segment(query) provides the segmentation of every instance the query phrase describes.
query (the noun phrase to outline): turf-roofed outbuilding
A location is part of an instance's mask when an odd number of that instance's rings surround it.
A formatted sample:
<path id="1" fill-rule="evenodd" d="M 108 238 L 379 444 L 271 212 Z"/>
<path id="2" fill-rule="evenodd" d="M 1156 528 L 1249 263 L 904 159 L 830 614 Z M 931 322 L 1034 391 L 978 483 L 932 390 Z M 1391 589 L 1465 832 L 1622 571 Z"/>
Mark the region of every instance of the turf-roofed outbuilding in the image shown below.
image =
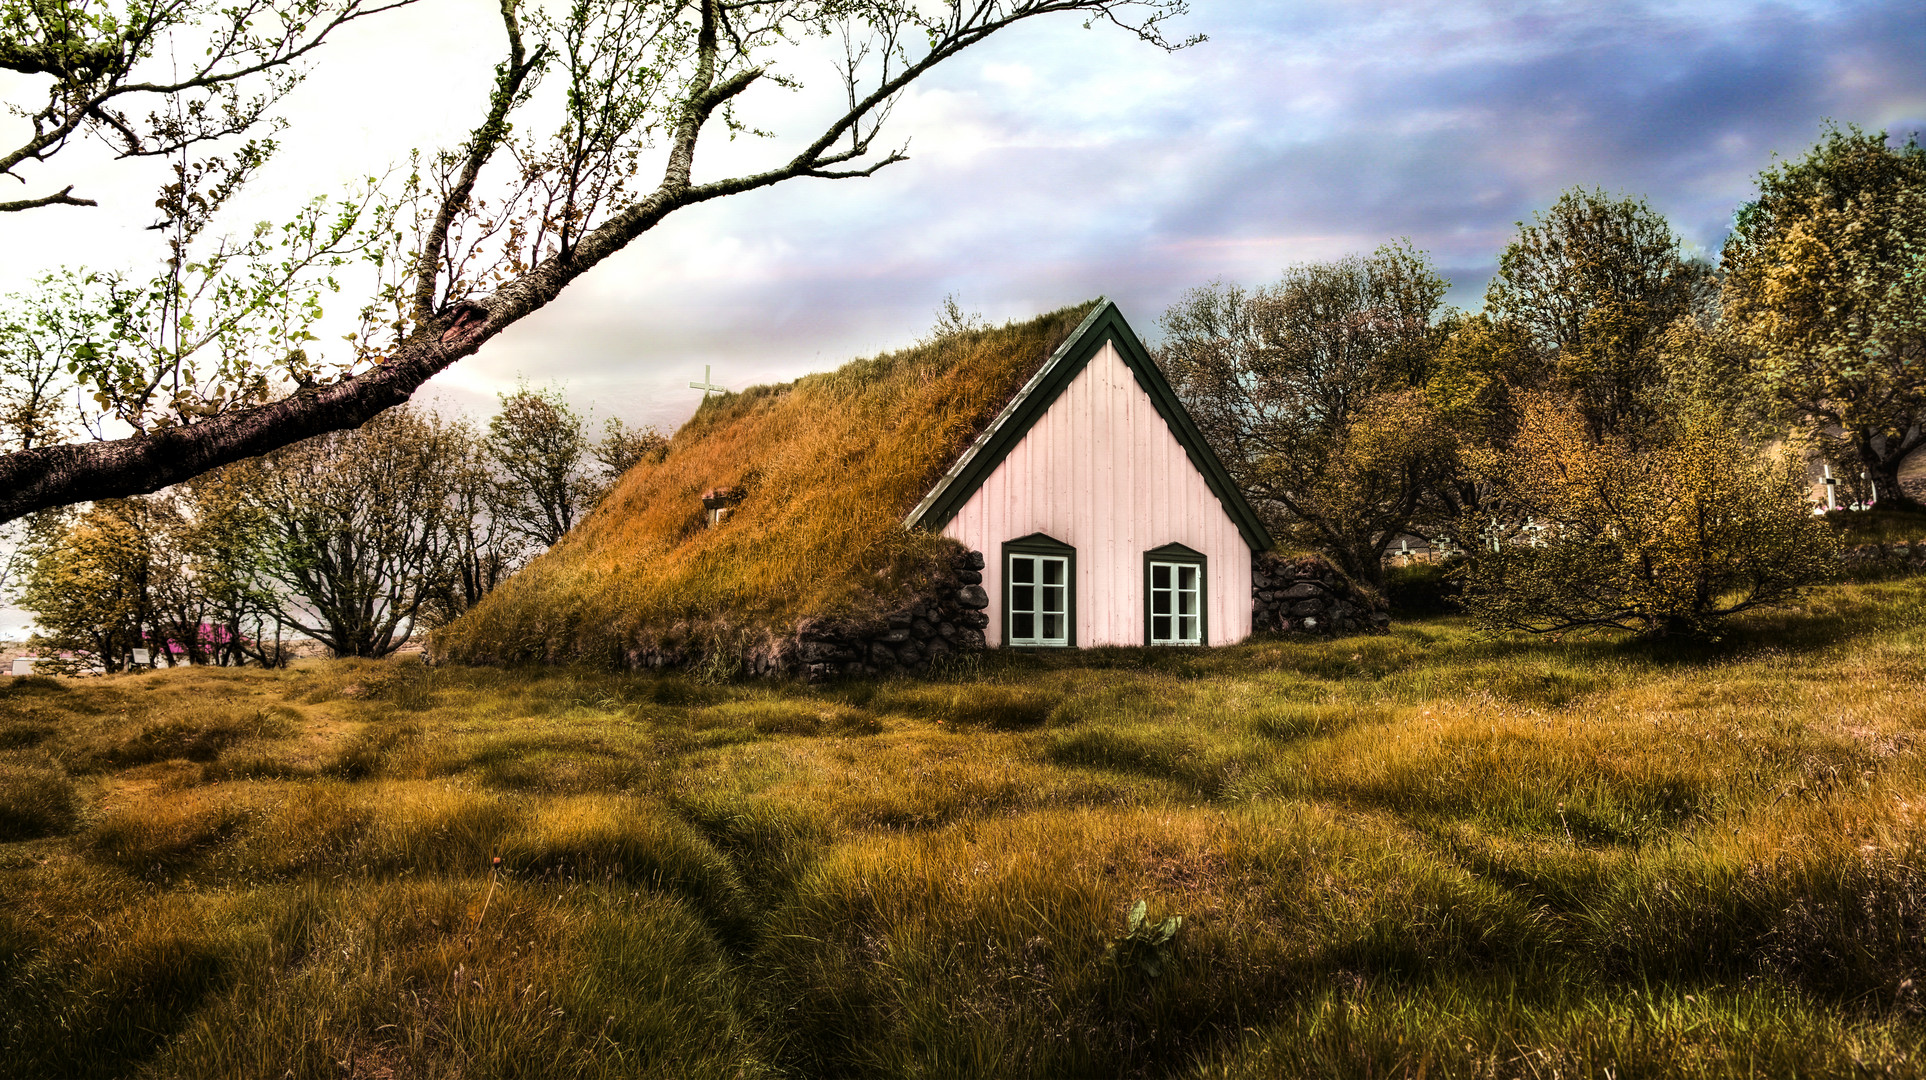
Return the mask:
<path id="1" fill-rule="evenodd" d="M 472 662 L 568 661 L 621 666 L 698 665 L 725 672 L 807 671 L 816 676 L 924 669 L 945 655 L 982 646 L 1222 644 L 1251 633 L 1253 556 L 1271 541 L 1114 304 L 1099 301 L 997 328 L 961 332 L 785 384 L 707 399 L 660 460 L 636 466 L 588 520 L 435 639 L 437 654 Z"/>

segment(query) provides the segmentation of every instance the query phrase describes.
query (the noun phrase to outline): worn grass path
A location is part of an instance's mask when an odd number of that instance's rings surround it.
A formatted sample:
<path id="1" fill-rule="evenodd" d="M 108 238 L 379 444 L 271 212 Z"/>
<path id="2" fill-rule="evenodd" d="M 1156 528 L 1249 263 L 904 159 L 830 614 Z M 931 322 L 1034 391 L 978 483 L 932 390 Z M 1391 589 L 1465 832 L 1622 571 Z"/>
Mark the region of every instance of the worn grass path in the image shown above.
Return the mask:
<path id="1" fill-rule="evenodd" d="M 1323 644 L 1260 643 L 1220 650 L 993 657 L 935 684 L 713 685 L 666 677 L 338 662 L 285 672 L 186 670 L 72 682 L 20 678 L 0 685 L 0 1062 L 14 1076 L 324 1077 L 663 1076 L 1919 1076 L 1926 939 L 1926 578 L 1824 589 L 1801 611 L 1750 621 L 1727 641 L 1682 652 L 1620 643 L 1480 640 L 1449 619 Z M 1124 938 L 1129 908 L 1142 898 L 1151 922 L 1184 917 L 1169 946 Z"/>

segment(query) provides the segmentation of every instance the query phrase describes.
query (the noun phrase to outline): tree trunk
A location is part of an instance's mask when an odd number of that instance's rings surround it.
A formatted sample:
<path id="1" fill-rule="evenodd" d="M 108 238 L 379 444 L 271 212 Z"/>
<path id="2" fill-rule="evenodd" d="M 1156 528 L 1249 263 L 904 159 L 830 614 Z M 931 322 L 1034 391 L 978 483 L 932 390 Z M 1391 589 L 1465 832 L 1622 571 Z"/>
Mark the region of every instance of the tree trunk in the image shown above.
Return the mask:
<path id="1" fill-rule="evenodd" d="M 1926 513 L 1926 506 L 1906 492 L 1899 480 L 1900 468 L 1913 451 L 1921 449 L 1922 442 L 1914 438 L 1896 442 L 1883 437 L 1863 438 L 1853 440 L 1862 465 L 1874 488 L 1875 503 L 1878 509 Z"/>
<path id="2" fill-rule="evenodd" d="M 1926 514 L 1926 506 L 1908 494 L 1899 482 L 1899 460 L 1884 463 L 1864 462 L 1867 474 L 1873 485 L 1876 496 L 1876 508 L 1883 510 L 1895 510 Z"/>

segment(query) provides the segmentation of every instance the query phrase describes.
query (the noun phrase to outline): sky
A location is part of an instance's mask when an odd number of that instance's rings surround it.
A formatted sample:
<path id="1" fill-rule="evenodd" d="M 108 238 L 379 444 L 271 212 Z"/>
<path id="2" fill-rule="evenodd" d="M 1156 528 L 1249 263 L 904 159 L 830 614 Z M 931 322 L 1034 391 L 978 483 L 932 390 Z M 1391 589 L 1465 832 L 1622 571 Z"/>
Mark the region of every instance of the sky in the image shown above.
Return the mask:
<path id="1" fill-rule="evenodd" d="M 1713 257 L 1760 170 L 1812 147 L 1829 119 L 1904 136 L 1926 128 L 1926 7 L 1913 2 L 1560 3 L 1523 0 L 1199 0 L 1172 33 L 1208 35 L 1206 43 L 1169 55 L 1115 29 L 1060 16 L 1020 24 L 933 71 L 900 102 L 887 137 L 908 144 L 909 159 L 865 180 L 805 180 L 680 211 L 532 316 L 429 384 L 428 398 L 482 415 L 519 380 L 558 388 L 584 413 L 674 428 L 695 409 L 704 366 L 728 388 L 781 381 L 916 340 L 947 295 L 993 321 L 1021 318 L 1102 294 L 1115 299 L 1140 334 L 1154 341 L 1158 316 L 1188 289 L 1217 279 L 1259 285 L 1294 263 L 1330 259 L 1409 237 L 1453 283 L 1450 302 L 1473 310 L 1515 225 L 1576 185 L 1643 197 L 1670 220 L 1689 248 Z M 423 0 L 414 7 L 358 26 L 328 45 L 308 80 L 285 104 L 287 146 L 236 212 L 241 224 L 404 163 L 410 148 L 452 145 L 474 121 L 500 45 L 490 2 Z M 151 267 L 153 170 L 94 158 L 28 172 L 36 192 L 75 181 L 101 208 L 54 208 L 0 218 L 0 290 L 17 289 L 54 264 Z M 776 136 L 715 142 L 698 152 L 697 180 L 786 158 L 840 91 L 822 58 L 802 53 L 789 64 L 804 90 L 755 89 L 744 102 L 746 119 Z M 0 97 L 21 101 L 22 79 L 0 76 Z"/>

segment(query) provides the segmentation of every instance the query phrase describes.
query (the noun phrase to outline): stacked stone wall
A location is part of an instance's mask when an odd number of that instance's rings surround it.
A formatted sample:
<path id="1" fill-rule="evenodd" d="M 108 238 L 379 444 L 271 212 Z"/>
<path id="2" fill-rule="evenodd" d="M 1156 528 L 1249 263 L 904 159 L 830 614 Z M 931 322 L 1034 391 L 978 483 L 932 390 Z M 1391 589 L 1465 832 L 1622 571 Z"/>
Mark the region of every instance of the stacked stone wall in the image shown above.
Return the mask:
<path id="1" fill-rule="evenodd" d="M 818 682 L 847 677 L 875 677 L 897 672 L 925 673 L 945 659 L 984 650 L 990 598 L 983 586 L 984 555 L 966 550 L 936 570 L 909 603 L 879 615 L 860 619 L 805 618 L 788 635 L 763 632 L 750 638 L 719 628 L 672 627 L 661 638 L 629 650 L 624 658 L 629 668 L 716 668 L 716 674 L 761 677 L 796 675 Z M 1286 557 L 1263 552 L 1253 562 L 1253 631 L 1321 636 L 1383 630 L 1390 624 L 1388 605 L 1382 597 L 1356 586 L 1326 561 L 1313 556 Z"/>
<path id="2" fill-rule="evenodd" d="M 1291 633 L 1321 636 L 1368 631 L 1380 631 L 1389 627 L 1389 607 L 1385 599 L 1355 585 L 1328 562 L 1314 556 L 1283 556 L 1266 551 L 1253 560 L 1253 632 Z"/>
<path id="3" fill-rule="evenodd" d="M 945 658 L 984 649 L 989 597 L 982 585 L 984 558 L 980 552 L 962 552 L 950 566 L 938 570 L 928 586 L 909 604 L 870 620 L 805 619 L 795 631 L 793 667 L 813 682 L 848 676 L 877 676 L 899 671 L 922 673 Z"/>

